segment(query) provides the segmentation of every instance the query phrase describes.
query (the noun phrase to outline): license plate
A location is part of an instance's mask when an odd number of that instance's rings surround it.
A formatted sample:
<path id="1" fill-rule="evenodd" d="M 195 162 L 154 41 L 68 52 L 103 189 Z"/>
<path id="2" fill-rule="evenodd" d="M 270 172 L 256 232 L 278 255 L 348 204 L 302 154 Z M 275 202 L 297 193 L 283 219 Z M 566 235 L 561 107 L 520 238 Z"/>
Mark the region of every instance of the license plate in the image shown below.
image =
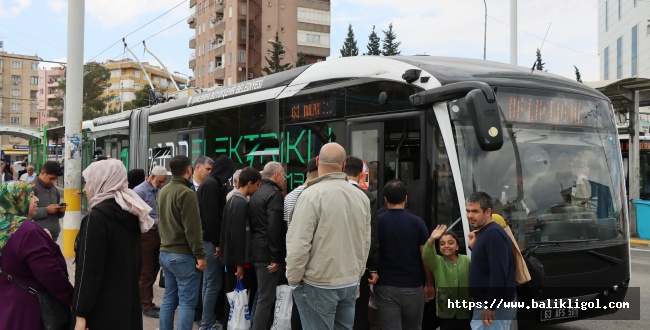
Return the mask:
<path id="1" fill-rule="evenodd" d="M 547 321 L 561 319 L 573 318 L 577 318 L 579 314 L 579 308 L 554 308 L 552 309 L 541 309 L 540 316 L 540 321 Z"/>

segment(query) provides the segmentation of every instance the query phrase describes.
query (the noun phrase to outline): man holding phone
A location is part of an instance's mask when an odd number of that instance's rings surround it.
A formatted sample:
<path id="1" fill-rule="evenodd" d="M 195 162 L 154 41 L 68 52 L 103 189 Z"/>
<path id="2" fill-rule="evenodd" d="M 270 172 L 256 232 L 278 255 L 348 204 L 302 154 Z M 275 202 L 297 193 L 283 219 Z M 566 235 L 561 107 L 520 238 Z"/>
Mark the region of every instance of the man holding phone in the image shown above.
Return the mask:
<path id="1" fill-rule="evenodd" d="M 39 175 L 34 180 L 34 194 L 39 200 L 36 214 L 32 217 L 35 222 L 43 228 L 48 230 L 52 235 L 52 239 L 56 242 L 61 230 L 59 221 L 65 214 L 66 208 L 66 204 L 60 202 L 60 193 L 54 184 L 58 178 L 63 174 L 61 167 L 57 162 L 52 161 L 45 162 Z"/>

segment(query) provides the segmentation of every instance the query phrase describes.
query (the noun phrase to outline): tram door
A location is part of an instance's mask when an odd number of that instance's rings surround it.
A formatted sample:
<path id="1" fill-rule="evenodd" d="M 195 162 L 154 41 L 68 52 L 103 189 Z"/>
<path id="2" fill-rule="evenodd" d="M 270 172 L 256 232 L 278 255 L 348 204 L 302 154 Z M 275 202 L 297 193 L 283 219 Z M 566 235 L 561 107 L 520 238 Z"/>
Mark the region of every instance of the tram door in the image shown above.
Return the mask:
<path id="1" fill-rule="evenodd" d="M 418 216 L 425 218 L 423 203 L 425 194 L 422 182 L 422 137 L 421 113 L 416 113 L 412 115 L 405 114 L 385 116 L 383 120 L 366 121 L 362 120 L 348 121 L 348 154 L 361 158 L 367 164 L 366 173 L 367 190 L 377 195 L 377 208 L 385 207 L 383 196 L 383 186 L 391 180 L 397 179 L 405 183 L 409 195 L 408 199 L 407 208 Z"/>

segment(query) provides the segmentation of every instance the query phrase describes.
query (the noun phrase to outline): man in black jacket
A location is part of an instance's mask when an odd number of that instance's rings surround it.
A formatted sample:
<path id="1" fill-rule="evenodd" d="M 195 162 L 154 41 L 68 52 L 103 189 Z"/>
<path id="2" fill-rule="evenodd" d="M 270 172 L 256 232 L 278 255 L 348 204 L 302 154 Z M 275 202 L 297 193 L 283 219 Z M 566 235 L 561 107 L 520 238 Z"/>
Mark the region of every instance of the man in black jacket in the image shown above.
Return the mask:
<path id="1" fill-rule="evenodd" d="M 276 287 L 282 275 L 281 266 L 286 256 L 286 247 L 285 243 L 286 233 L 283 218 L 283 201 L 282 188 L 285 183 L 285 170 L 279 162 L 269 162 L 264 167 L 262 175 L 262 183 L 249 202 L 251 229 L 251 238 L 249 260 L 253 264 L 257 278 L 258 290 L 257 306 L 253 322 L 253 330 L 266 330 L 270 321 L 275 302 Z"/>
<path id="2" fill-rule="evenodd" d="M 344 173 L 346 173 L 349 182 L 359 189 L 369 198 L 371 210 L 371 242 L 368 259 L 366 263 L 366 271 L 360 281 L 360 296 L 356 301 L 355 312 L 354 329 L 364 330 L 369 328 L 368 321 L 368 305 L 370 290 L 370 285 L 374 285 L 378 278 L 377 269 L 379 261 L 379 245 L 377 215 L 377 200 L 375 194 L 359 187 L 360 180 L 365 180 L 365 174 L 363 171 L 363 161 L 359 158 L 352 156 L 348 156 L 345 161 L 344 168 Z"/>
<path id="3" fill-rule="evenodd" d="M 246 276 L 244 276 L 245 266 L 248 262 L 248 246 L 250 239 L 250 228 L 248 198 L 255 193 L 261 183 L 261 176 L 258 170 L 251 167 L 247 167 L 240 171 L 239 187 L 232 190 L 232 197 L 226 204 L 223 217 L 221 233 L 221 258 L 227 269 L 225 285 L 225 291 L 230 292 L 234 290 L 236 285 L 236 279 L 243 280 L 246 288 L 250 289 L 251 285 L 246 285 L 256 278 L 246 271 Z"/>
<path id="4" fill-rule="evenodd" d="M 224 207 L 226 203 L 226 184 L 235 171 L 235 163 L 228 157 L 222 154 L 214 163 L 209 176 L 202 182 L 197 191 L 198 198 L 199 202 L 203 235 L 203 242 L 207 257 L 207 267 L 203 274 L 203 288 L 202 292 L 203 306 L 203 313 L 200 325 L 200 329 L 212 329 L 218 322 L 215 317 L 214 311 L 217 300 L 222 284 L 222 266 L 219 260 L 220 250 L 220 234 Z"/>

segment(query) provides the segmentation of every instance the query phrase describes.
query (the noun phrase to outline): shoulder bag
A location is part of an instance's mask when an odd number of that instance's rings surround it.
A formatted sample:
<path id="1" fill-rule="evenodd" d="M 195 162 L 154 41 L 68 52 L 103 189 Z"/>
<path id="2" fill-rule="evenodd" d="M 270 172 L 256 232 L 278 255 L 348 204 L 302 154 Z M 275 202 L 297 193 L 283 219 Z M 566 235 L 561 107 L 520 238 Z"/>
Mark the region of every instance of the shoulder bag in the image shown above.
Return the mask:
<path id="1" fill-rule="evenodd" d="M 60 330 L 69 329 L 71 318 L 71 310 L 65 306 L 55 298 L 47 291 L 38 291 L 33 288 L 18 282 L 14 280 L 12 276 L 4 272 L 0 269 L 0 273 L 4 273 L 8 280 L 37 297 L 39 302 L 42 321 L 45 330 Z"/>

